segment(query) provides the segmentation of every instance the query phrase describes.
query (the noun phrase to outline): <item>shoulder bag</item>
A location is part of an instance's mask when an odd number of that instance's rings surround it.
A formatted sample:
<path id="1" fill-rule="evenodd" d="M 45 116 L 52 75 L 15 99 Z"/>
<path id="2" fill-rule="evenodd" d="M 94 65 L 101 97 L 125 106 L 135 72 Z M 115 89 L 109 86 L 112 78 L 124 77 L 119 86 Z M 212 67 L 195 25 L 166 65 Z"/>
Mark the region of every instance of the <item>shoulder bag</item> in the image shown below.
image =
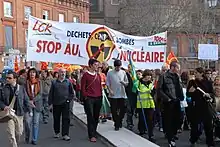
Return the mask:
<path id="1" fill-rule="evenodd" d="M 8 111 L 1 110 L 0 113 L 0 123 L 5 123 L 14 118 L 15 116 L 15 110 L 13 110 L 15 104 L 16 98 L 16 93 L 18 92 L 19 86 L 19 84 L 17 88 L 17 89 L 9 106 L 10 109 L 6 110 Z"/>

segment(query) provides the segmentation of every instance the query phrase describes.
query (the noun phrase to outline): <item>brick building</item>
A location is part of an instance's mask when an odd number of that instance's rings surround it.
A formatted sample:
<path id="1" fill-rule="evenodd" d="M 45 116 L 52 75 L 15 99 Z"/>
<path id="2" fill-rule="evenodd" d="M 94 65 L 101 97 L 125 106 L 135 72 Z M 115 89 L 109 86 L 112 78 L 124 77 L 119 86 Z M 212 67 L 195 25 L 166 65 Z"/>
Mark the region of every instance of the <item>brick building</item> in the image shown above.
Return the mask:
<path id="1" fill-rule="evenodd" d="M 207 67 L 208 63 L 203 61 L 197 61 L 198 45 L 199 43 L 219 44 L 220 46 L 220 35 L 218 35 L 220 32 L 220 0 L 211 0 L 213 1 L 205 0 L 194 0 L 192 1 L 195 6 L 201 5 L 200 12 L 194 11 L 198 14 L 196 19 L 192 12 L 192 16 L 190 15 L 184 16 L 184 18 L 181 18 L 182 20 L 187 19 L 193 21 L 183 25 L 181 31 L 177 31 L 178 27 L 177 28 L 173 27 L 167 29 L 162 27 L 161 30 L 168 30 L 167 54 L 170 50 L 174 51 L 180 62 L 183 70 L 188 69 L 192 69 L 199 66 Z M 131 29 L 141 26 L 141 24 L 130 28 L 126 28 L 128 24 L 132 24 L 129 15 L 130 17 L 128 6 L 124 5 L 124 0 L 91 0 L 90 19 L 90 23 L 96 23 L 106 25 L 112 28 L 125 33 L 135 35 L 140 35 Z M 204 15 L 206 19 L 213 18 L 210 20 L 205 20 L 209 22 L 207 27 L 205 26 L 200 27 L 197 19 L 202 19 L 198 17 L 200 15 Z M 213 68 L 220 69 L 220 62 L 209 62 L 209 68 Z M 149 8 L 142 4 L 147 0 L 138 0 L 141 4 L 137 6 L 142 8 L 146 7 L 147 13 Z M 179 0 L 173 0 L 173 4 L 171 6 L 177 8 L 181 8 L 178 4 Z M 130 6 L 132 11 L 130 12 L 138 15 L 139 9 L 135 9 L 135 7 Z M 172 10 L 167 3 L 160 3 L 166 6 L 168 11 Z M 205 27 L 204 32 L 200 28 Z M 159 4 L 155 0 L 155 5 Z M 158 23 L 162 23 L 162 21 L 158 20 Z M 151 20 L 147 20 L 146 22 L 146 24 Z M 197 26 L 200 29 L 197 32 Z M 151 5 L 154 6 L 153 0 Z M 199 13 L 203 11 L 204 8 L 204 12 L 201 14 Z M 190 0 L 186 0 L 187 3 Z M 173 14 L 176 14 L 175 10 Z M 141 15 L 139 16 L 144 16 L 143 14 Z M 186 24 L 189 24 L 188 27 Z M 205 21 L 202 23 L 206 23 Z"/>
<path id="2" fill-rule="evenodd" d="M 220 36 L 217 34 L 194 34 L 178 33 L 174 33 L 170 32 L 172 33 L 168 33 L 167 52 L 168 53 L 172 50 L 178 58 L 181 64 L 181 68 L 184 70 L 189 69 L 193 69 L 196 67 L 201 66 L 207 68 L 219 69 L 220 67 L 220 62 L 218 61 L 209 61 L 202 61 L 198 60 L 198 45 L 199 43 L 206 44 L 216 44 L 220 45 Z M 219 58 L 220 56 L 220 49 L 219 51 Z M 201 39 L 201 38 L 203 38 L 202 42 Z"/>
<path id="3" fill-rule="evenodd" d="M 7 58 L 8 53 L 11 48 L 20 50 L 21 54 L 21 66 L 24 66 L 24 62 L 26 49 L 27 33 L 28 33 L 27 29 L 28 25 L 28 16 L 31 15 L 39 18 L 57 21 L 64 22 L 78 22 L 89 23 L 89 2 L 86 0 L 28 0 L 0 0 L 0 58 L 3 58 L 0 62 L 0 70 L 5 65 L 7 65 Z M 36 63 L 31 63 L 33 67 Z"/>

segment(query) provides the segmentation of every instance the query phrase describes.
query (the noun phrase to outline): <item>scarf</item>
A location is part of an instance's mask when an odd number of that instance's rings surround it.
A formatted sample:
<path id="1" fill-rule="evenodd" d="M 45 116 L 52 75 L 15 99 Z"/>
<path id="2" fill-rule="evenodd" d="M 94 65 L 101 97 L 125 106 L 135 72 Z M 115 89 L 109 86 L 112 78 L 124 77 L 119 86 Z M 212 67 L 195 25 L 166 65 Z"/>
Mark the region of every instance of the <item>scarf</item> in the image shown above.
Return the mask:
<path id="1" fill-rule="evenodd" d="M 40 92 L 40 83 L 38 79 L 29 79 L 31 80 L 27 80 L 27 93 L 31 101 L 32 100 L 33 100 L 36 95 Z M 32 93 L 32 87 L 30 86 L 34 85 L 34 93 Z"/>

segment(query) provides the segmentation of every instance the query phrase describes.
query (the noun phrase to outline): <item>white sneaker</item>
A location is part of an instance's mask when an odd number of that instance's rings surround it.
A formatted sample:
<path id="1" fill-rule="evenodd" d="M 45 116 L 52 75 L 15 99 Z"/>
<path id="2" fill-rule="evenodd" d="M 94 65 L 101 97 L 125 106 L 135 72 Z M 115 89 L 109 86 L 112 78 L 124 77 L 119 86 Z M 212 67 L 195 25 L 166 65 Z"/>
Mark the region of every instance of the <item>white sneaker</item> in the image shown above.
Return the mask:
<path id="1" fill-rule="evenodd" d="M 56 135 L 55 133 L 54 138 L 59 138 L 60 137 L 59 133 L 57 134 Z"/>
<path id="2" fill-rule="evenodd" d="M 63 140 L 68 141 L 70 140 L 70 137 L 66 135 L 64 137 L 63 135 Z"/>
<path id="3" fill-rule="evenodd" d="M 176 147 L 175 141 L 174 143 L 172 140 L 168 146 L 171 147 Z"/>

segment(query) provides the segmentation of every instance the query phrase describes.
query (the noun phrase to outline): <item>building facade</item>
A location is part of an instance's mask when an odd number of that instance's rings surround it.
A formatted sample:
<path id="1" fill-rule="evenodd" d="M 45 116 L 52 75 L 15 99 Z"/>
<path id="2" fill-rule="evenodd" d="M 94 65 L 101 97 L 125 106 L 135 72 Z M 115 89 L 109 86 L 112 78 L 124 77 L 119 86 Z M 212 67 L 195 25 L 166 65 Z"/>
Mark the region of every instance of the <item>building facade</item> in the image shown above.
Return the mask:
<path id="1" fill-rule="evenodd" d="M 167 54 L 172 50 L 179 59 L 183 70 L 188 69 L 192 69 L 199 66 L 214 68 L 220 68 L 220 62 L 216 61 L 217 62 L 209 61 L 211 62 L 197 60 L 198 48 L 198 44 L 202 43 L 203 44 L 209 43 L 210 44 L 220 44 L 220 35 L 218 35 L 220 32 L 220 0 L 204 0 L 200 1 L 196 0 L 195 1 L 185 0 L 186 3 L 191 2 L 187 6 L 178 2 L 185 2 L 182 0 L 173 0 L 172 5 L 170 2 L 170 6 L 176 9 L 180 8 L 180 11 L 174 10 L 174 12 L 168 16 L 173 20 L 177 20 L 177 16 L 172 18 L 173 15 L 180 16 L 182 12 L 184 15 L 179 19 L 186 19 L 186 23 L 171 26 L 169 21 L 167 21 L 169 28 L 162 28 L 163 31 L 168 30 Z M 158 5 L 155 0 L 155 3 L 151 2 L 149 6 L 144 5 L 144 1 L 149 4 L 149 0 L 141 0 L 133 1 L 134 5 L 139 2 L 140 3 L 133 7 L 131 3 L 130 7 L 130 11 L 123 0 L 91 0 L 90 18 L 90 22 L 93 23 L 106 25 L 112 28 L 125 33 L 135 35 L 142 35 L 146 33 L 141 34 L 137 33 L 136 28 L 139 28 L 142 24 L 146 28 L 152 26 L 145 26 L 150 24 L 151 20 L 147 19 L 146 24 L 138 20 L 142 19 L 137 17 L 136 16 L 137 20 L 135 20 L 135 16 L 133 17 L 129 17 L 132 13 L 143 16 L 145 15 L 140 10 L 148 10 L 145 12 L 151 13 L 149 9 L 151 9 L 150 7 Z M 139 23 L 133 26 L 128 29 L 128 25 L 132 24 L 131 18 Z M 153 18 L 161 19 L 156 16 L 164 16 L 158 11 L 157 15 L 150 14 Z M 166 3 L 160 3 L 160 8 L 166 8 L 161 6 L 162 5 L 166 5 L 168 11 L 170 11 L 169 5 Z M 163 21 L 158 20 L 157 24 L 162 24 Z M 152 12 L 157 12 L 156 9 L 152 9 Z M 206 18 L 206 20 L 199 21 L 203 18 Z M 207 21 L 209 22 L 205 25 L 203 25 Z M 191 9 L 187 10 L 189 6 Z M 183 21 L 178 21 L 179 23 Z M 212 18 L 210 21 L 209 19 Z M 129 1 L 132 2 L 132 0 Z"/>
<path id="2" fill-rule="evenodd" d="M 90 10 L 90 23 L 101 24 L 106 25 L 114 29 L 115 29 L 119 30 L 121 25 L 120 24 L 120 19 L 121 21 L 120 14 L 120 0 L 90 0 L 91 5 Z"/>
<path id="3" fill-rule="evenodd" d="M 7 60 L 9 49 L 15 49 L 20 51 L 21 61 L 20 65 L 23 67 L 25 62 L 26 45 L 28 30 L 27 32 L 28 23 L 28 19 L 29 15 L 31 15 L 39 18 L 63 22 L 76 22 L 89 23 L 89 8 L 90 6 L 88 1 L 84 0 L 26 0 L 0 0 L 0 56 L 2 59 L 0 62 L 0 69 L 7 64 Z M 32 65 L 33 67 L 35 63 L 33 61 Z"/>

